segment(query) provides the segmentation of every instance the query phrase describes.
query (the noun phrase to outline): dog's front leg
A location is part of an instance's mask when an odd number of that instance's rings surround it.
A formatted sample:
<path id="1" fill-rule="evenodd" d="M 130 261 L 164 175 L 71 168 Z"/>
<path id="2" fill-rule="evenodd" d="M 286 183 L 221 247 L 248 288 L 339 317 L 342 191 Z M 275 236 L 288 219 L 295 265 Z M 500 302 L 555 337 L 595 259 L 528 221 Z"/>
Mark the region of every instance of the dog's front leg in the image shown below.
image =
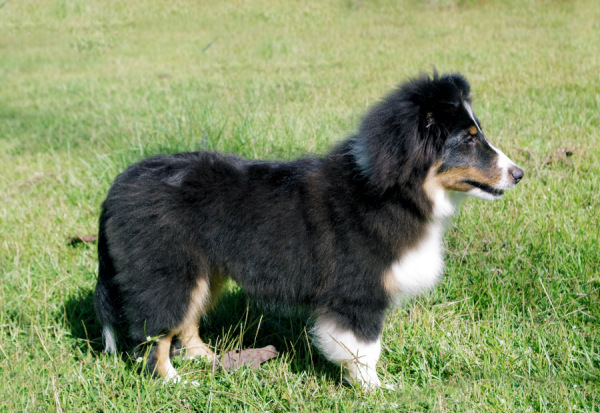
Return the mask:
<path id="1" fill-rule="evenodd" d="M 344 379 L 352 385 L 359 385 L 368 389 L 379 387 L 381 383 L 377 376 L 376 369 L 376 365 L 379 359 L 381 351 L 381 341 L 379 336 L 376 340 L 370 341 L 359 338 L 352 330 L 340 328 L 334 321 L 325 317 L 320 317 L 316 322 L 312 331 L 315 343 L 322 353 L 331 361 L 343 367 L 344 371 Z"/>

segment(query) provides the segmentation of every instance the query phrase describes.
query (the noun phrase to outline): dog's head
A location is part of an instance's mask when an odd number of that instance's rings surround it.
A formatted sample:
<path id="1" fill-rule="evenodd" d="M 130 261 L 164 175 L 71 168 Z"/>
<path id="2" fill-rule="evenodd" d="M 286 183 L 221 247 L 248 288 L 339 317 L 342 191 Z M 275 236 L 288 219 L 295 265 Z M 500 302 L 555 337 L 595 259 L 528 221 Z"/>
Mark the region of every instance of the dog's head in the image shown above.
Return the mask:
<path id="1" fill-rule="evenodd" d="M 461 74 L 447 74 L 439 76 L 435 71 L 432 78 L 425 75 L 403 84 L 372 109 L 364 119 L 359 132 L 353 142 L 352 151 L 359 168 L 372 185 L 384 191 L 398 184 L 407 184 L 427 181 L 428 186 L 490 200 L 500 198 L 505 190 L 511 188 L 522 179 L 524 172 L 503 153 L 487 140 L 478 121 L 471 108 L 470 86 Z"/>

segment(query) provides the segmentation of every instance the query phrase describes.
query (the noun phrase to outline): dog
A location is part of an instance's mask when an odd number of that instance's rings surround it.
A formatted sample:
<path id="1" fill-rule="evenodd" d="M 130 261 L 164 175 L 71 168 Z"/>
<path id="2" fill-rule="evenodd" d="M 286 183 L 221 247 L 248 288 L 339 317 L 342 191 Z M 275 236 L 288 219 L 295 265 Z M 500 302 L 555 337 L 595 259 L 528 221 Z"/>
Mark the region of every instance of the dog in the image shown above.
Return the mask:
<path id="1" fill-rule="evenodd" d="M 156 337 L 147 354 L 147 369 L 168 380 L 180 379 L 169 358 L 173 340 L 177 337 L 189 357 L 214 358 L 213 352 L 199 337 L 199 319 L 214 305 L 228 277 L 236 281 L 249 296 L 269 305 L 306 308 L 310 313 L 312 341 L 326 358 L 344 368 L 344 377 L 350 384 L 372 388 L 381 385 L 375 369 L 381 352 L 381 336 L 386 313 L 397 300 L 432 288 L 443 273 L 443 233 L 465 196 L 495 201 L 521 180 L 525 172 L 487 140 L 471 107 L 470 85 L 461 74 L 423 74 L 400 85 L 367 113 L 356 133 L 321 157 L 309 157 L 289 162 L 258 161 L 225 154 L 198 152 L 151 157 L 129 167 L 116 178 L 101 209 L 98 240 L 99 272 L 95 296 L 95 309 L 103 331 L 106 353 L 116 352 L 115 329 L 123 330 L 135 344 L 148 343 L 148 337 Z"/>

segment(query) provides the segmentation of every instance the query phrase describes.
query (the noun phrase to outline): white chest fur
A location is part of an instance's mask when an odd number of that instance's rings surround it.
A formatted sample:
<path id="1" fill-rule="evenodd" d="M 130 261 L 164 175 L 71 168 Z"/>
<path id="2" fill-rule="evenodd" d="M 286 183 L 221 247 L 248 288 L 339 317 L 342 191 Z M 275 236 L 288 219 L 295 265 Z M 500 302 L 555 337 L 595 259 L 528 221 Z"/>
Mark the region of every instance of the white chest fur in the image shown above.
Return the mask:
<path id="1" fill-rule="evenodd" d="M 415 294 L 426 291 L 434 286 L 443 274 L 444 262 L 443 237 L 447 226 L 450 222 L 452 216 L 464 199 L 464 195 L 457 193 L 447 192 L 432 184 L 426 189 L 433 204 L 433 216 L 431 221 L 426 225 L 423 235 L 414 247 L 404 252 L 390 267 L 385 277 L 385 287 L 395 297 Z"/>
<path id="2" fill-rule="evenodd" d="M 443 235 L 445 228 L 444 221 L 439 221 L 428 224 L 424 235 L 415 247 L 407 251 L 395 262 L 391 266 L 389 270 L 387 283 L 395 293 L 406 295 L 419 293 L 432 288 L 443 274 L 444 261 L 443 256 Z"/>

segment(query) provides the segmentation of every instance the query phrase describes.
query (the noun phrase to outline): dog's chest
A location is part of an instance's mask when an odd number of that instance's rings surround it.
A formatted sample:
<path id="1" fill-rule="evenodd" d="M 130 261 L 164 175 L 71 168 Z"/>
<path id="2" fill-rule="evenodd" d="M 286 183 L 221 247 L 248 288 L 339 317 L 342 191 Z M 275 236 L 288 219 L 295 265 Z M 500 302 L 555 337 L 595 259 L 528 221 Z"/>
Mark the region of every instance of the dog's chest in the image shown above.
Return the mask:
<path id="1" fill-rule="evenodd" d="M 436 222 L 428 225 L 423 236 L 419 241 L 416 246 L 408 250 L 401 255 L 398 260 L 393 263 L 387 273 L 385 283 L 388 290 L 392 293 L 403 295 L 408 295 L 422 292 L 433 287 L 439 279 L 443 273 L 444 260 L 443 259 L 443 243 L 442 239 L 445 227 L 444 222 Z"/>

